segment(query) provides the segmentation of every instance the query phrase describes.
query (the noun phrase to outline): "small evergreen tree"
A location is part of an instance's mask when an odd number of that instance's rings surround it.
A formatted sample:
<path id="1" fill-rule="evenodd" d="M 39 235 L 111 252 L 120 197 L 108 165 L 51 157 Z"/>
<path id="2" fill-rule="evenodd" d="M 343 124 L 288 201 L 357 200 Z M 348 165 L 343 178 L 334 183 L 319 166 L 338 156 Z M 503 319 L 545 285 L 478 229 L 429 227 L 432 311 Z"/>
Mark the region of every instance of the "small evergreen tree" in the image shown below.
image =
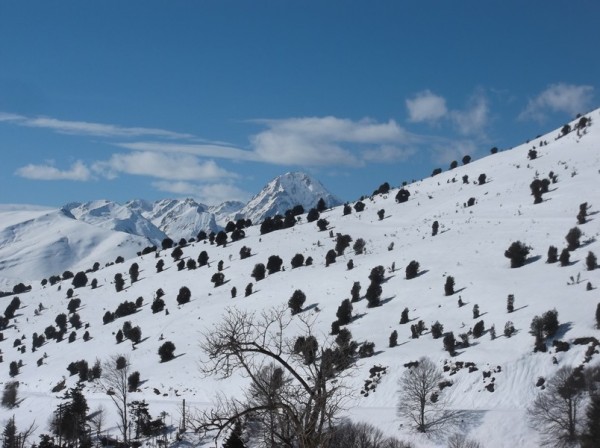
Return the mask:
<path id="1" fill-rule="evenodd" d="M 481 185 L 485 184 L 486 182 L 486 175 L 483 173 L 479 175 L 478 180 L 478 184 Z"/>
<path id="2" fill-rule="evenodd" d="M 514 310 L 514 296 L 513 294 L 509 294 L 507 298 L 507 311 L 508 313 L 512 313 Z"/>
<path id="3" fill-rule="evenodd" d="M 349 299 L 344 299 L 341 304 L 337 309 L 336 316 L 340 325 L 346 325 L 350 323 L 352 319 L 352 314 L 353 308 L 351 303 Z"/>
<path id="4" fill-rule="evenodd" d="M 351 214 L 352 210 L 352 209 L 349 204 L 345 203 L 343 207 L 343 216 L 345 216 Z"/>
<path id="5" fill-rule="evenodd" d="M 302 307 L 306 300 L 306 296 L 301 290 L 297 289 L 294 292 L 288 302 L 288 305 L 291 310 L 292 315 L 298 314 L 302 311 Z"/>
<path id="6" fill-rule="evenodd" d="M 438 233 L 439 228 L 439 224 L 438 221 L 434 221 L 432 225 L 432 236 L 436 236 Z"/>
<path id="7" fill-rule="evenodd" d="M 454 356 L 455 352 L 456 342 L 453 332 L 449 332 L 444 336 L 443 341 L 443 345 L 445 350 L 452 356 Z"/>
<path id="8" fill-rule="evenodd" d="M 368 308 L 376 307 L 380 305 L 380 299 L 382 292 L 381 286 L 378 283 L 372 282 L 367 289 L 365 296 L 368 302 Z"/>
<path id="9" fill-rule="evenodd" d="M 357 201 L 354 206 L 354 210 L 358 213 L 363 212 L 365 208 L 365 204 L 361 201 Z"/>
<path id="10" fill-rule="evenodd" d="M 515 333 L 515 329 L 513 324 L 511 321 L 507 321 L 504 328 L 504 335 L 508 338 L 509 338 Z"/>
<path id="11" fill-rule="evenodd" d="M 162 344 L 159 348 L 158 352 L 161 362 L 166 362 L 171 360 L 174 359 L 174 352 L 176 348 L 174 344 L 170 341 L 166 341 L 166 342 Z"/>
<path id="12" fill-rule="evenodd" d="M 473 318 L 476 319 L 480 316 L 480 313 L 478 304 L 475 304 L 473 307 Z"/>
<path id="13" fill-rule="evenodd" d="M 199 255 L 197 260 L 198 262 L 198 266 L 201 267 L 208 265 L 209 256 L 208 255 L 206 251 L 201 251 Z"/>
<path id="14" fill-rule="evenodd" d="M 224 284 L 225 280 L 225 277 L 223 273 L 221 272 L 215 272 L 211 278 L 211 282 L 213 283 L 215 288 L 220 286 Z"/>
<path id="15" fill-rule="evenodd" d="M 133 263 L 130 267 L 129 271 L 130 279 L 131 283 L 136 283 L 134 282 L 138 281 L 139 275 L 139 266 L 137 263 Z"/>
<path id="16" fill-rule="evenodd" d="M 336 254 L 335 250 L 331 249 L 326 253 L 325 262 L 326 267 L 328 267 L 330 264 L 335 263 L 336 259 Z"/>
<path id="17" fill-rule="evenodd" d="M 361 287 L 360 282 L 354 282 L 351 291 L 351 300 L 352 302 L 356 302 L 360 300 L 360 293 Z"/>
<path id="18" fill-rule="evenodd" d="M 512 243 L 508 249 L 504 253 L 505 257 L 509 258 L 511 262 L 511 268 L 516 268 L 521 267 L 524 265 L 531 248 L 518 241 Z"/>
<path id="19" fill-rule="evenodd" d="M 171 256 L 174 260 L 175 261 L 179 261 L 182 255 L 183 255 L 183 251 L 180 246 L 178 246 L 172 251 Z"/>
<path id="20" fill-rule="evenodd" d="M 248 283 L 245 289 L 245 297 L 247 297 L 251 295 L 253 291 L 253 285 L 252 283 Z"/>
<path id="21" fill-rule="evenodd" d="M 406 275 L 406 279 L 412 279 L 417 277 L 418 275 L 419 267 L 420 267 L 419 263 L 414 260 L 412 260 L 407 266 L 405 271 Z"/>
<path id="22" fill-rule="evenodd" d="M 443 334 L 443 325 L 438 321 L 436 321 L 431 327 L 431 332 L 433 339 L 437 339 L 441 337 Z"/>
<path id="23" fill-rule="evenodd" d="M 316 209 L 318 210 L 316 211 L 322 212 L 326 210 L 327 208 L 326 204 L 323 198 L 320 198 L 317 203 Z"/>
<path id="24" fill-rule="evenodd" d="M 446 281 L 444 287 L 444 291 L 446 296 L 450 296 L 454 294 L 454 288 L 455 282 L 454 277 L 450 276 L 447 276 Z"/>
<path id="25" fill-rule="evenodd" d="M 131 392 L 135 392 L 138 388 L 140 384 L 140 375 L 139 371 L 134 371 L 134 372 L 130 374 L 127 378 L 128 391 Z"/>
<path id="26" fill-rule="evenodd" d="M 384 209 L 380 209 L 377 213 L 379 220 L 383 220 L 385 216 L 385 211 Z"/>
<path id="27" fill-rule="evenodd" d="M 573 227 L 575 228 L 571 228 L 565 238 L 568 244 L 568 250 L 572 251 L 580 247 L 580 239 L 582 234 L 581 230 L 577 227 Z"/>
<path id="28" fill-rule="evenodd" d="M 87 276 L 86 275 L 83 271 L 79 271 L 74 277 L 72 281 L 72 285 L 74 288 L 78 288 L 83 287 L 87 284 L 88 280 Z"/>
<path id="29" fill-rule="evenodd" d="M 163 271 L 164 265 L 164 261 L 161 257 L 161 259 L 159 259 L 155 266 L 156 268 L 156 272 L 159 273 Z"/>
<path id="30" fill-rule="evenodd" d="M 254 267 L 254 268 L 251 275 L 255 280 L 255 281 L 259 281 L 265 278 L 266 273 L 266 269 L 264 264 L 260 263 L 257 263 Z"/>
<path id="31" fill-rule="evenodd" d="M 343 235 L 339 232 L 336 237 L 336 243 L 335 250 L 338 256 L 340 256 L 344 254 L 345 250 L 349 246 L 352 241 L 352 237 L 349 235 Z"/>
<path id="32" fill-rule="evenodd" d="M 301 254 L 298 253 L 292 257 L 291 262 L 292 269 L 297 268 L 302 266 L 304 262 L 304 256 Z"/>
<path id="33" fill-rule="evenodd" d="M 188 270 L 194 270 L 197 268 L 197 264 L 195 260 L 192 258 L 188 258 L 187 263 L 186 261 L 186 266 Z"/>
<path id="34" fill-rule="evenodd" d="M 231 298 L 235 298 L 237 294 L 237 289 L 234 285 L 234 287 L 232 287 L 231 292 Z"/>
<path id="35" fill-rule="evenodd" d="M 568 249 L 566 248 L 564 248 L 561 252 L 559 259 L 560 265 L 563 267 L 568 266 L 570 262 L 570 253 Z"/>
<path id="36" fill-rule="evenodd" d="M 355 253 L 355 255 L 360 255 L 364 253 L 365 248 L 366 244 L 363 238 L 358 238 L 355 242 L 353 246 L 353 249 Z"/>
<path id="37" fill-rule="evenodd" d="M 409 310 L 410 309 L 406 308 L 402 311 L 401 315 L 400 324 L 405 324 L 409 322 Z"/>
<path id="38" fill-rule="evenodd" d="M 125 282 L 123 278 L 121 273 L 117 273 L 116 275 L 115 273 L 114 281 L 116 292 L 118 292 L 122 291 L 125 284 Z"/>
<path id="39" fill-rule="evenodd" d="M 191 298 L 191 291 L 186 286 L 182 286 L 184 287 L 181 287 L 177 296 L 177 303 L 181 305 L 189 302 Z"/>
<path id="40" fill-rule="evenodd" d="M 157 297 L 153 302 L 151 306 L 151 309 L 154 315 L 155 314 L 163 311 L 165 307 L 165 303 L 163 299 L 159 297 Z"/>
<path id="41" fill-rule="evenodd" d="M 586 258 L 586 262 L 587 270 L 591 271 L 597 268 L 597 259 L 594 253 L 590 251 L 588 254 Z"/>
<path id="42" fill-rule="evenodd" d="M 227 233 L 221 230 L 221 231 L 218 232 L 215 238 L 215 242 L 217 246 L 221 246 L 225 247 L 227 242 L 228 236 L 227 238 Z"/>
<path id="43" fill-rule="evenodd" d="M 307 222 L 313 222 L 318 220 L 320 215 L 316 208 L 311 208 L 308 213 L 306 218 Z"/>
<path id="44" fill-rule="evenodd" d="M 319 231 L 325 231 L 329 225 L 329 221 L 326 220 L 326 219 L 320 218 L 322 219 L 317 220 L 317 226 L 319 229 Z"/>
<path id="45" fill-rule="evenodd" d="M 474 338 L 478 338 L 482 336 L 485 329 L 483 320 L 481 320 L 477 322 L 473 328 L 473 334 Z"/>
<path id="46" fill-rule="evenodd" d="M 394 330 L 391 334 L 389 338 L 389 346 L 390 348 L 394 347 L 398 345 L 398 334 L 396 330 Z"/>
<path id="47" fill-rule="evenodd" d="M 547 263 L 554 263 L 558 261 L 558 249 L 554 246 L 550 245 L 548 250 L 547 259 Z"/>
<path id="48" fill-rule="evenodd" d="M 496 337 L 495 325 L 492 325 L 489 331 L 491 340 L 494 340 Z"/>
<path id="49" fill-rule="evenodd" d="M 275 273 L 275 272 L 279 272 L 283 263 L 283 261 L 280 257 L 276 255 L 273 255 L 268 258 L 266 269 L 268 270 L 268 274 L 271 275 Z"/>

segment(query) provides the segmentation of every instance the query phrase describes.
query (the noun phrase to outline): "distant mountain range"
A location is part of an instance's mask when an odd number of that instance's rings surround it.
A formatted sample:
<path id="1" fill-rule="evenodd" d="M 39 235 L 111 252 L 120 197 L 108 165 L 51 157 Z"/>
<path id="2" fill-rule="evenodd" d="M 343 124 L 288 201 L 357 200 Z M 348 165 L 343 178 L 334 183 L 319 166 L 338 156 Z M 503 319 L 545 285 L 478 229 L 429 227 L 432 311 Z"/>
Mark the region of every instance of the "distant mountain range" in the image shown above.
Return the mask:
<path id="1" fill-rule="evenodd" d="M 66 269 L 85 268 L 97 261 L 103 264 L 121 256 L 128 258 L 150 245 L 160 246 L 162 240 L 168 237 L 176 241 L 196 237 L 200 230 L 218 232 L 231 220 L 249 219 L 254 223 L 260 223 L 264 218 L 283 213 L 297 205 L 301 205 L 307 210 L 315 206 L 319 199 L 323 198 L 329 207 L 340 205 L 341 201 L 333 195 L 316 179 L 305 173 L 289 172 L 272 180 L 246 204 L 236 201 L 228 201 L 218 205 L 209 206 L 190 199 L 163 199 L 154 202 L 138 199 L 121 204 L 108 200 L 99 200 L 83 203 L 69 203 L 58 210 L 14 205 L 0 209 L 0 291 L 17 283 L 61 273 Z"/>

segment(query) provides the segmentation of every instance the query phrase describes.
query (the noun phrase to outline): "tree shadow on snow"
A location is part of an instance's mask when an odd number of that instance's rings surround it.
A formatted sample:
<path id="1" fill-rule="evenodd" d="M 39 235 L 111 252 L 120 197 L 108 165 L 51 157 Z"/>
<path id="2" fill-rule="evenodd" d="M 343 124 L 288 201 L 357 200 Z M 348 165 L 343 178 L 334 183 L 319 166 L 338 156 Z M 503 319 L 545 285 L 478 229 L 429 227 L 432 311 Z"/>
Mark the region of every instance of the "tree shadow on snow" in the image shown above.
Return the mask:
<path id="1" fill-rule="evenodd" d="M 527 258 L 524 264 L 524 265 L 528 265 L 540 260 L 542 257 L 541 255 L 537 255 L 532 257 Z"/>
<path id="2" fill-rule="evenodd" d="M 424 275 L 430 271 L 428 270 L 422 270 L 424 271 L 419 271 L 416 276 L 415 278 L 422 277 L 420 276 Z"/>
<path id="3" fill-rule="evenodd" d="M 396 297 L 395 295 L 388 298 L 384 299 L 383 298 L 380 302 L 380 305 L 383 305 L 389 302 Z"/>
<path id="4" fill-rule="evenodd" d="M 306 312 L 315 309 L 319 308 L 318 307 L 318 303 L 313 303 L 305 307 L 300 311 L 302 312 Z"/>
<path id="5" fill-rule="evenodd" d="M 572 322 L 565 322 L 567 323 L 560 324 L 557 331 L 553 337 L 552 336 L 552 340 L 554 340 L 561 339 L 572 327 Z"/>
<path id="6" fill-rule="evenodd" d="M 362 318 L 366 315 L 368 314 L 366 313 L 360 313 L 362 314 L 357 314 L 352 317 L 351 321 L 353 322 Z"/>

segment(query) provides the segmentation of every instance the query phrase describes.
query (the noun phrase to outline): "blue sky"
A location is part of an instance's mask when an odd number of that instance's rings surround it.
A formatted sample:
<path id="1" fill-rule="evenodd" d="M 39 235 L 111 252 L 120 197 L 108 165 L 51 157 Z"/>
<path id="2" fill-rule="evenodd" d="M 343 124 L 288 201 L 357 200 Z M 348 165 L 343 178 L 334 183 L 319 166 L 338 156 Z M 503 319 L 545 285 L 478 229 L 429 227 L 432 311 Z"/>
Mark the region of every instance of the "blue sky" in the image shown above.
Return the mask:
<path id="1" fill-rule="evenodd" d="M 344 201 L 372 192 L 385 181 L 393 185 L 427 176 L 466 154 L 476 158 L 488 155 L 491 147 L 510 148 L 600 105 L 599 82 L 600 2 L 589 0 L 567 3 L 555 1 L 234 1 L 23 1 L 0 2 L 0 203 L 24 203 L 57 206 L 73 201 L 108 199 L 122 202 L 135 198 L 193 197 L 208 204 L 230 199 L 247 200 L 274 177 L 287 171 L 305 171 L 314 175 Z"/>

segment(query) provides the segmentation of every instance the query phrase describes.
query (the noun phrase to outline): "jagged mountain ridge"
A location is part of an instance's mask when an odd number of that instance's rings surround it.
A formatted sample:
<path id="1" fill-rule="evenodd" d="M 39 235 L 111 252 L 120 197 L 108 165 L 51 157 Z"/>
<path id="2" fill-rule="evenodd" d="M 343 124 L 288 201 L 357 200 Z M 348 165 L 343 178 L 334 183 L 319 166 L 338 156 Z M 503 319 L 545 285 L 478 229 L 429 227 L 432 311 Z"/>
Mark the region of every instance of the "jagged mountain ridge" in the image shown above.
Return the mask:
<path id="1" fill-rule="evenodd" d="M 59 274 L 65 270 L 84 269 L 89 268 L 85 254 L 91 250 L 87 243 L 84 248 L 72 248 L 73 241 L 80 239 L 75 235 L 71 236 L 65 232 L 70 229 L 80 228 L 71 223 L 65 227 L 62 220 L 70 218 L 104 230 L 89 238 L 104 249 L 91 251 L 101 264 L 114 261 L 117 256 L 129 258 L 145 247 L 153 245 L 159 246 L 164 238 L 169 237 L 176 241 L 196 237 L 200 230 L 217 232 L 225 227 L 228 221 L 243 218 L 259 223 L 266 217 L 281 213 L 299 204 L 307 208 L 314 207 L 321 196 L 331 207 L 341 202 L 325 189 L 319 181 L 304 173 L 286 173 L 273 180 L 247 204 L 236 201 L 229 201 L 209 207 L 192 199 L 164 199 L 151 202 L 138 199 L 121 204 L 108 200 L 100 200 L 83 203 L 69 203 L 62 207 L 61 211 L 48 216 L 57 216 L 56 222 L 46 219 L 47 232 L 59 232 L 71 241 L 69 251 L 71 258 L 63 258 L 55 264 L 34 259 L 36 252 L 45 253 L 56 247 L 56 241 L 48 241 L 47 246 L 39 238 L 27 237 L 23 234 L 18 251 L 9 255 L 10 248 L 6 248 L 7 254 L 0 266 L 0 290 L 12 288 L 16 283 L 29 282 L 38 278 Z M 22 264 L 19 259 L 18 253 L 27 253 L 27 258 Z M 35 241 L 40 247 L 25 247 L 28 241 Z M 110 244 L 104 244 L 99 238 L 100 234 L 104 236 Z M 8 217 L 0 215 L 0 228 Z M 12 240 L 7 236 L 2 246 L 7 246 Z M 21 264 L 29 268 L 17 268 Z M 120 233 L 131 235 L 130 239 Z M 5 229 L 9 235 L 12 229 Z M 115 231 L 120 235 L 110 235 Z M 120 244 L 111 244 L 118 240 Z M 88 234 L 87 229 L 82 234 Z"/>
<path id="2" fill-rule="evenodd" d="M 539 377 L 550 378 L 561 366 L 599 365 L 600 355 L 592 353 L 590 361 L 585 361 L 589 346 L 572 343 L 577 337 L 600 337 L 593 315 L 598 302 L 597 288 L 587 292 L 586 283 L 600 285 L 600 270 L 586 271 L 586 252 L 600 252 L 599 194 L 595 188 L 600 167 L 600 111 L 591 112 L 592 127 L 560 137 L 557 130 L 508 151 L 503 151 L 407 186 L 412 196 L 403 205 L 393 201 L 398 189 L 365 200 L 365 211 L 344 216 L 339 206 L 321 214 L 335 231 L 366 240 L 366 254 L 356 256 L 350 248 L 327 268 L 324 255 L 335 246 L 335 239 L 305 220 L 291 228 L 260 236 L 257 226 L 248 228 L 244 239 L 221 248 L 199 241 L 183 248 L 185 258 L 195 259 L 201 251 L 208 251 L 211 266 L 178 272 L 169 250 L 159 253 L 167 268 L 157 275 L 155 255 L 142 256 L 121 265 L 109 266 L 89 276 L 98 279 L 99 289 L 78 288 L 74 295 L 83 302 L 78 312 L 89 327 L 92 339 L 82 342 L 80 330 L 74 343 L 49 341 L 37 353 L 29 353 L 30 335 L 54 324 L 55 315 L 66 311 L 68 281 L 45 289 L 35 282 L 32 292 L 21 295 L 21 316 L 4 332 L 2 381 L 8 381 L 8 362 L 22 360 L 24 365 L 18 375 L 21 404 L 17 409 L 1 410 L 4 420 L 14 414 L 20 428 L 35 420 L 44 423 L 61 398 L 49 391 L 64 375 L 68 388 L 76 385 L 77 376 L 67 377 L 66 365 L 84 358 L 90 363 L 122 352 L 130 357 L 133 370 L 139 371 L 144 383 L 130 398 L 149 402 L 152 415 L 168 411 L 177 427 L 178 406 L 185 397 L 188 408 L 208 407 L 218 391 L 238 398 L 248 379 L 236 375 L 225 381 L 200 376 L 197 369 L 199 334 L 209 332 L 230 306 L 260 313 L 265 307 L 284 306 L 296 288 L 306 293 L 305 316 L 315 321 L 315 336 L 325 342 L 342 299 L 348 298 L 353 282 L 360 281 L 366 290 L 370 269 L 380 264 L 386 268 L 381 307 L 368 308 L 364 298 L 353 304 L 353 321 L 347 326 L 356 342 L 373 341 L 376 355 L 359 360 L 347 384 L 352 392 L 343 414 L 357 420 L 365 420 L 419 448 L 446 447 L 445 438 L 427 438 L 412 431 L 410 422 L 399 420 L 395 408 L 399 398 L 397 381 L 405 370 L 404 364 L 427 354 L 437 365 L 473 362 L 477 370 L 459 369 L 443 377 L 452 384 L 443 391 L 452 408 L 469 411 L 461 431 L 493 448 L 538 447 L 538 433 L 528 425 L 526 409 L 541 389 L 535 385 Z M 412 325 L 422 319 L 428 329 L 435 320 L 443 323 L 445 332 L 466 333 L 480 320 L 485 321 L 486 333 L 450 357 L 428 331 L 413 340 L 408 324 L 399 324 L 400 314 L 407 307 Z M 561 325 L 555 338 L 570 343 L 570 350 L 558 353 L 548 341 L 548 353 L 533 353 L 534 338 L 528 332 L 533 317 L 555 308 Z M 563 267 L 544 262 L 550 243 L 562 250 L 568 230 L 577 225 L 578 206 L 585 201 L 590 205 L 588 220 L 581 225 L 583 246 L 571 253 L 571 263 Z M 86 383 L 85 393 L 92 410 L 101 405 L 107 410 L 107 434 L 117 435 L 114 411 L 109 398 L 93 383 Z M 133 301 L 142 296 L 145 304 L 133 315 L 102 325 L 102 315 L 125 300 Z M 503 252 L 517 239 L 532 247 L 528 264 L 513 270 Z M 250 276 L 255 263 L 265 263 L 270 255 L 280 255 L 286 269 L 257 282 Z M 114 336 L 127 319 L 142 329 L 144 341 L 133 349 L 128 342 L 117 344 Z M 534 178 L 548 178 L 550 171 L 559 178 L 539 204 L 534 204 L 529 185 Z M 174 341 L 178 357 L 167 363 L 158 363 L 157 349 L 164 340 Z M 369 393 L 361 393 L 373 365 L 387 366 L 387 372 Z M 158 288 L 164 289 L 168 313 L 152 314 L 149 305 Z M 219 260 L 223 260 L 227 285 L 215 289 L 210 281 Z M 290 260 L 296 252 L 314 258 L 313 265 L 290 269 Z M 421 276 L 406 281 L 403 268 L 412 260 L 420 262 Z M 191 303 L 177 307 L 176 296 L 182 285 L 191 288 Z M 443 285 L 448 274 L 456 278 L 456 294 L 445 297 Z M 142 275 L 138 282 L 129 284 L 128 268 L 135 260 Z M 112 281 L 117 272 L 125 277 L 128 288 L 116 294 Z M 502 335 L 505 322 L 512 321 L 517 332 L 509 338 Z M 23 354 L 11 343 L 25 334 L 27 349 Z M 241 245 L 252 248 L 253 256 L 242 261 L 238 256 Z M 506 312 L 506 295 L 515 295 L 515 312 Z M 388 347 L 389 334 L 398 331 L 398 347 Z M 254 295 L 243 297 L 242 290 L 251 281 L 255 286 Z M 184 436 L 189 443 L 200 444 L 191 431 Z M 528 160 L 528 151 L 535 146 L 539 157 Z M 432 222 L 439 221 L 439 234 L 432 237 Z M 47 309 L 37 316 L 34 311 L 41 302 Z M 491 340 L 489 329 L 494 324 L 498 338 Z M 477 304 L 482 315 L 474 319 L 472 309 Z M 293 324 L 286 334 L 293 339 L 297 327 Z M 35 365 L 42 352 L 47 354 L 39 368 Z M 231 297 L 232 286 L 239 290 L 236 299 Z M 350 258 L 355 262 L 352 271 L 346 267 Z M 485 184 L 476 180 L 486 173 Z M 376 213 L 384 208 L 384 220 Z M 466 306 L 456 306 L 459 297 Z M 216 445 L 209 439 L 204 446 Z"/>

